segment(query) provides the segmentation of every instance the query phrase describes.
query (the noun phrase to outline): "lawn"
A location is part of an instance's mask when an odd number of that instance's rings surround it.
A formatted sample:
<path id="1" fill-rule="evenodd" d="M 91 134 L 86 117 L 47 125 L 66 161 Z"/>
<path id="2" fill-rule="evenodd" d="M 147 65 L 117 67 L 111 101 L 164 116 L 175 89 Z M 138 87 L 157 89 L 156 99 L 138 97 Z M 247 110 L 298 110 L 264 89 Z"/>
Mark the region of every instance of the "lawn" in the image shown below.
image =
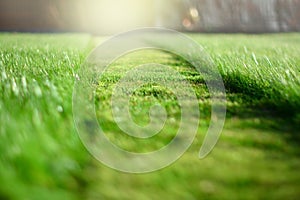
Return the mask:
<path id="1" fill-rule="evenodd" d="M 115 61 L 98 81 L 95 102 L 99 123 L 111 141 L 128 151 L 145 152 L 156 150 L 169 143 L 176 132 L 180 119 L 180 109 L 173 94 L 165 88 L 150 84 L 139 88 L 130 99 L 132 119 L 138 124 L 145 125 L 150 121 L 147 114 L 152 103 L 161 103 L 166 109 L 170 119 L 161 133 L 147 140 L 137 139 L 125 135 L 115 124 L 110 107 L 110 99 L 113 87 L 128 70 L 140 64 L 154 62 L 170 66 L 185 76 L 192 86 L 198 98 L 201 117 L 198 133 L 193 143 L 186 153 L 175 163 L 156 172 L 144 174 L 131 174 L 119 172 L 109 168 L 99 162 L 88 153 L 79 138 L 74 125 L 72 110 L 72 93 L 78 70 L 91 50 L 105 38 L 79 34 L 8 34 L 2 33 L 0 39 L 0 199 L 183 199 L 297 199 L 300 195 L 300 132 L 300 34 L 293 33 L 287 34 L 255 35 L 187 34 L 201 45 L 210 56 L 221 73 L 227 91 L 227 115 L 223 132 L 214 150 L 205 159 L 199 160 L 198 154 L 209 124 L 210 114 L 210 101 L 208 91 L 201 76 L 186 61 L 172 54 L 156 50 L 143 50 L 126 55 Z"/>

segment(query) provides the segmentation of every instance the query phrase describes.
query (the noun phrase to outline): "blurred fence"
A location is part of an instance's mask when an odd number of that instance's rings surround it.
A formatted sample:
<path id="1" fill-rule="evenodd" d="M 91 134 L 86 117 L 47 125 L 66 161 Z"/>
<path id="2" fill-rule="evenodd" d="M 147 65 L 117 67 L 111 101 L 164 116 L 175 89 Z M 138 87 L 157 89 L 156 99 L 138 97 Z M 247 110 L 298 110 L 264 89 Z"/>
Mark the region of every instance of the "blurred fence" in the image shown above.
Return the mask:
<path id="1" fill-rule="evenodd" d="M 300 0 L 84 0 L 0 0 L 0 31 L 82 31 L 100 34 L 107 33 L 113 33 L 133 28 L 147 26 L 161 26 L 186 31 L 219 32 L 277 32 L 300 31 Z"/>
<path id="2" fill-rule="evenodd" d="M 219 32 L 277 32 L 296 31 L 300 31 L 300 0 L 187 0 L 184 5 L 186 10 L 184 18 L 183 25 L 187 29 L 196 31 Z"/>

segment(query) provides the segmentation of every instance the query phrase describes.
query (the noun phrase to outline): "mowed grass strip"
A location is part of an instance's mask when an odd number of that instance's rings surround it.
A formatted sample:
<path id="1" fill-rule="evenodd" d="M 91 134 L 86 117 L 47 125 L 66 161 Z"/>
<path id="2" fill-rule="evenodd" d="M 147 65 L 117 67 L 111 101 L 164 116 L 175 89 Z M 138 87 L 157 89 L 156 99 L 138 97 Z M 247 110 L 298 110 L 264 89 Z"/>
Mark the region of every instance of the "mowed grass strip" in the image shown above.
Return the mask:
<path id="1" fill-rule="evenodd" d="M 300 168 L 298 127 L 299 123 L 300 59 L 299 34 L 257 35 L 206 35 L 190 34 L 193 39 L 202 44 L 220 70 L 228 93 L 228 117 L 220 140 L 213 152 L 204 160 L 198 160 L 198 152 L 209 124 L 210 108 L 209 96 L 202 77 L 190 65 L 174 55 L 158 51 L 143 51 L 134 53 L 117 60 L 99 80 L 95 102 L 100 124 L 110 139 L 116 144 L 130 151 L 145 152 L 159 149 L 172 140 L 180 120 L 180 108 L 173 93 L 166 88 L 151 84 L 144 86 L 134 93 L 130 100 L 132 107 L 131 113 L 136 124 L 145 125 L 149 121 L 148 110 L 153 103 L 160 103 L 166 107 L 169 117 L 164 131 L 149 140 L 140 140 L 124 135 L 116 125 L 111 115 L 110 104 L 111 91 L 127 70 L 144 63 L 156 62 L 170 66 L 179 71 L 191 83 L 199 100 L 201 116 L 199 131 L 192 146 L 178 162 L 158 172 L 142 175 L 120 173 L 104 166 L 89 155 L 78 138 L 73 122 L 72 113 L 72 92 L 77 70 L 97 40 L 87 35 L 55 35 L 1 34 L 0 39 L 0 139 L 0 198 L 5 199 L 156 199 L 267 199 L 298 198 L 300 189 Z"/>

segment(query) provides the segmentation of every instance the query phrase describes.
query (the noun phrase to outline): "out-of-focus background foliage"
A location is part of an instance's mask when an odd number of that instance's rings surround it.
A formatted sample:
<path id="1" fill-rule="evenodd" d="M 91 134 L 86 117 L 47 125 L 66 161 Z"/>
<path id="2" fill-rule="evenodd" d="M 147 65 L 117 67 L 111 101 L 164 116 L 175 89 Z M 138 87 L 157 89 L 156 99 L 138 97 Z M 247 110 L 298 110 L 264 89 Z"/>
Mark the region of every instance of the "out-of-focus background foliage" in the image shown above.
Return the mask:
<path id="1" fill-rule="evenodd" d="M 224 32 L 275 32 L 300 31 L 300 0 L 112 0 L 20 0 L 0 0 L 0 30 L 5 31 L 16 31 L 57 32 L 66 31 L 87 32 L 97 34 L 110 34 L 134 28 L 148 26 L 159 26 L 185 31 Z"/>

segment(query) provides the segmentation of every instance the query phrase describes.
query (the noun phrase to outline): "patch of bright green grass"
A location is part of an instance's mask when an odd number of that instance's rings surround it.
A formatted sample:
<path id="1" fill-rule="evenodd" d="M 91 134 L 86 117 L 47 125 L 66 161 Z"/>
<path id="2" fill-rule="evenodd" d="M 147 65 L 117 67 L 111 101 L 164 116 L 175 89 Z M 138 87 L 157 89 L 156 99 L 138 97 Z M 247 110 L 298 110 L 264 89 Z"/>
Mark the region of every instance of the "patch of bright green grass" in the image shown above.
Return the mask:
<path id="1" fill-rule="evenodd" d="M 149 121 L 148 108 L 154 103 L 160 103 L 165 106 L 170 118 L 163 132 L 149 140 L 134 139 L 123 134 L 116 125 L 111 115 L 110 104 L 111 92 L 114 86 L 127 70 L 141 64 L 155 61 L 172 67 L 180 72 L 191 83 L 199 100 L 201 119 L 198 134 L 189 150 L 174 164 L 157 172 L 141 175 L 135 175 L 117 172 L 99 163 L 86 151 L 78 137 L 73 123 L 72 112 L 72 93 L 77 70 L 98 38 L 92 38 L 87 35 L 56 35 L 0 34 L 0 199 L 227 199 L 297 199 L 300 194 L 299 120 L 300 90 L 300 34 L 259 35 L 206 35 L 190 34 L 191 37 L 204 46 L 220 70 L 226 87 L 228 100 L 228 115 L 222 135 L 217 145 L 211 154 L 203 160 L 198 160 L 198 153 L 209 123 L 210 109 L 209 95 L 202 78 L 190 65 L 173 55 L 159 51 L 141 51 L 123 57 L 116 61 L 100 80 L 95 101 L 100 124 L 109 138 L 116 144 L 130 151 L 143 152 L 156 150 L 168 143 L 173 137 L 179 122 L 180 109 L 173 94 L 168 89 L 154 85 L 147 85 L 136 91 L 130 100 L 132 117 L 137 123 L 143 125 Z"/>
<path id="2" fill-rule="evenodd" d="M 88 157 L 75 132 L 72 120 L 72 91 L 75 73 L 84 58 L 84 51 L 89 41 L 89 36 L 63 35 L 59 36 L 47 35 L 22 35 L 6 34 L 0 36 L 1 49 L 0 54 L 0 123 L 1 137 L 0 141 L 1 157 L 0 171 L 1 183 L 0 195 L 1 199 L 55 199 L 74 198 L 79 196 L 84 184 L 84 179 L 80 171 L 87 161 Z"/>
<path id="3" fill-rule="evenodd" d="M 227 36 L 221 35 L 204 37 L 193 35 L 195 40 L 204 45 L 206 49 L 210 54 L 221 72 L 228 92 L 233 93 L 240 93 L 249 97 L 250 102 L 258 106 L 264 102 L 263 106 L 271 109 L 275 109 L 290 115 L 296 115 L 299 113 L 300 101 L 300 92 L 299 88 L 300 84 L 300 64 L 299 51 L 300 39 L 299 34 L 294 34 L 282 35 L 262 35 L 258 36 L 244 35 Z M 217 37 L 226 38 L 226 40 L 219 40 Z"/>

